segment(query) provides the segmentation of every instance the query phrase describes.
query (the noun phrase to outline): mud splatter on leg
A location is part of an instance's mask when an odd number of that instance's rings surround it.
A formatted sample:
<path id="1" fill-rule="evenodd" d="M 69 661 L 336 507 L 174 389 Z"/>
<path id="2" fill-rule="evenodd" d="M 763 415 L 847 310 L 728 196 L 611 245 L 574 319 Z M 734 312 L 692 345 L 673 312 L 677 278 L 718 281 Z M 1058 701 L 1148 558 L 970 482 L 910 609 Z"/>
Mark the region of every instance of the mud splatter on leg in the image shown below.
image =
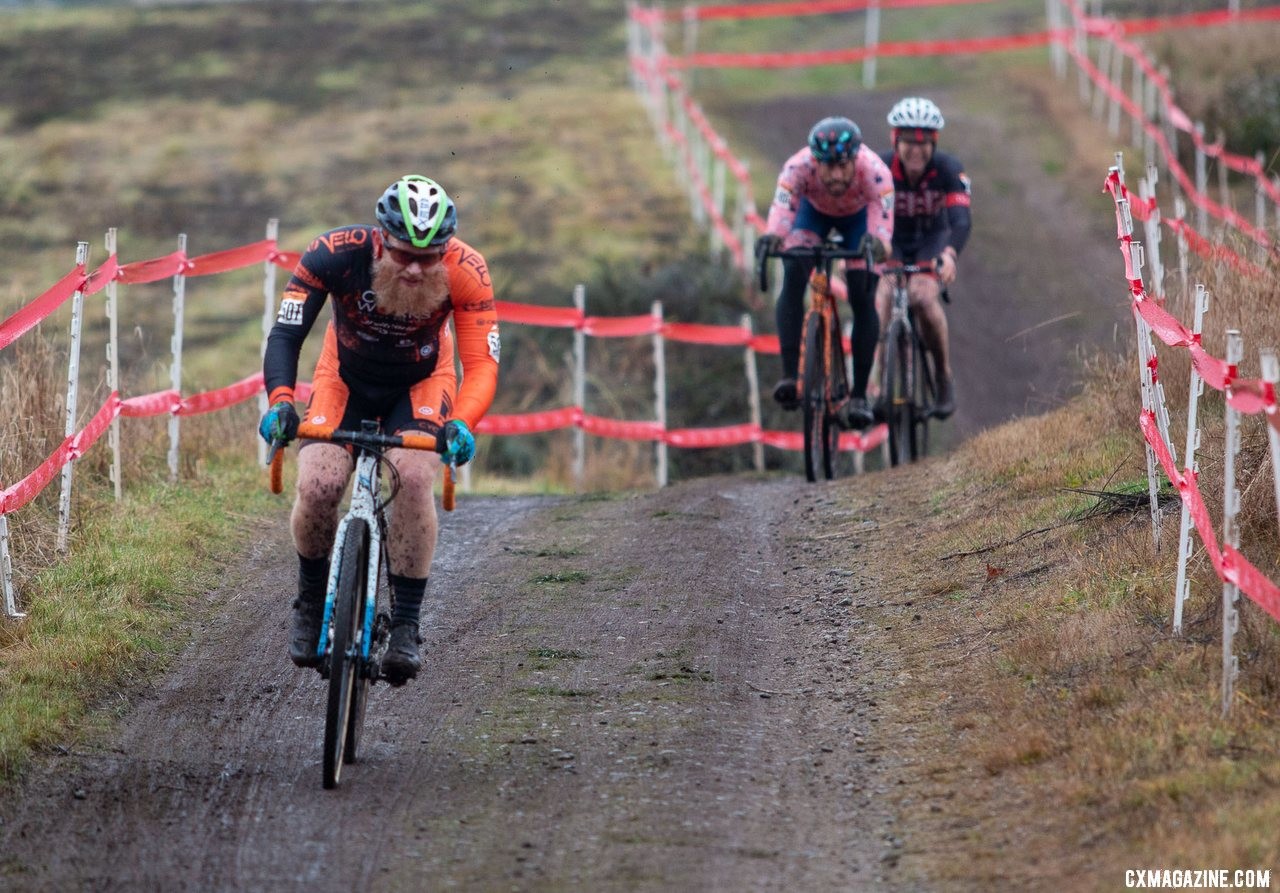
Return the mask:
<path id="1" fill-rule="evenodd" d="M 295 545 L 300 555 L 309 558 L 327 557 L 332 545 L 338 522 L 338 509 L 353 468 L 353 461 L 344 448 L 327 443 L 312 443 L 299 451 L 297 494 L 291 517 L 291 524 Z"/>
<path id="2" fill-rule="evenodd" d="M 433 490 L 435 476 L 442 464 L 435 454 L 419 451 L 393 450 L 388 452 L 388 458 L 395 464 L 400 476 L 401 490 L 391 508 L 388 536 L 388 549 L 392 572 L 402 576 L 422 578 L 428 576 L 435 549 L 438 527 Z"/>

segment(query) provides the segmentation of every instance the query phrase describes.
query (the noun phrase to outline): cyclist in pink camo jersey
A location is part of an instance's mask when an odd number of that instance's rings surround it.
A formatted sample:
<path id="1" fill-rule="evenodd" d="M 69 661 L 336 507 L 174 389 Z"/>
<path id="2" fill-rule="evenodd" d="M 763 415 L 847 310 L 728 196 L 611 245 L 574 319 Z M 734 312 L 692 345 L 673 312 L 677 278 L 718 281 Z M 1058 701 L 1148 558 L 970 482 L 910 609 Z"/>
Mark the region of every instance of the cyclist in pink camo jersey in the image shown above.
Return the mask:
<path id="1" fill-rule="evenodd" d="M 876 262 L 884 261 L 892 249 L 894 196 L 892 174 L 878 155 L 862 143 L 860 130 L 854 122 L 844 117 L 827 117 L 810 130 L 808 145 L 788 159 L 779 175 L 764 234 L 757 242 L 757 253 L 818 244 L 834 230 L 840 234 L 845 246 L 869 247 Z M 848 295 L 853 312 L 853 354 L 854 376 L 851 399 L 846 406 L 844 422 L 851 427 L 864 428 L 874 420 L 865 395 L 880 331 L 873 293 L 865 270 L 847 268 Z M 798 406 L 796 387 L 806 287 L 814 261 L 784 257 L 784 273 L 775 313 L 781 349 L 782 377 L 774 389 L 774 399 L 790 410 Z"/>

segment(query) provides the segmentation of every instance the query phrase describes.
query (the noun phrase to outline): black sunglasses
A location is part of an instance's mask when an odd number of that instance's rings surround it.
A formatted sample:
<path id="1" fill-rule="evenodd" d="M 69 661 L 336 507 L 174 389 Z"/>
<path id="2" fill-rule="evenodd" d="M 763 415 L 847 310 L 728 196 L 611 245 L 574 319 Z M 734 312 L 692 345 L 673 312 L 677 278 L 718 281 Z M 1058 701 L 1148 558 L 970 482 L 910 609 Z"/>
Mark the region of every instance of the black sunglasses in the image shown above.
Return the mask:
<path id="1" fill-rule="evenodd" d="M 389 257 L 397 264 L 403 266 L 408 266 L 416 262 L 425 267 L 433 266 L 441 260 L 445 253 L 444 248 L 433 249 L 425 252 L 414 251 L 392 246 L 383 238 L 383 246 Z"/>

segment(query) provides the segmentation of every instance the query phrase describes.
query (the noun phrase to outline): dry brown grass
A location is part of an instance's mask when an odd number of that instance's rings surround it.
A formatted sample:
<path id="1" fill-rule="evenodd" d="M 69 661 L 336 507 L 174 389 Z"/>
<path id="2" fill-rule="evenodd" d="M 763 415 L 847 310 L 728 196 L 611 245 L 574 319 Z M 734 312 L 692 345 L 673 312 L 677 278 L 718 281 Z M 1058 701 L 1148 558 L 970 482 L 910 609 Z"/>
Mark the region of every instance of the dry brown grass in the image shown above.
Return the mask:
<path id="1" fill-rule="evenodd" d="M 6 488 L 22 479 L 36 468 L 62 441 L 65 407 L 66 372 L 58 373 L 59 365 L 65 370 L 65 358 L 38 330 L 29 333 L 8 349 L 0 366 L 0 404 L 6 408 L 0 419 L 0 483 Z M 56 529 L 56 495 L 45 493 L 28 510 L 10 514 L 11 551 L 15 572 L 20 578 L 28 569 L 51 560 Z"/>
<path id="2" fill-rule="evenodd" d="M 1193 120 L 1205 123 L 1208 140 L 1216 140 L 1219 130 L 1227 131 L 1227 148 L 1249 156 L 1258 148 L 1274 153 L 1277 148 L 1275 141 L 1280 132 L 1280 109 L 1276 104 L 1275 90 L 1280 78 L 1276 71 L 1274 47 L 1280 35 L 1280 24 L 1255 22 L 1244 25 L 1182 30 L 1153 35 L 1145 40 L 1158 62 L 1169 66 L 1176 76 L 1172 79 L 1175 101 Z M 1265 160 L 1272 164 L 1275 159 L 1273 154 Z"/>
<path id="3" fill-rule="evenodd" d="M 66 345 L 46 337 L 36 329 L 10 346 L 0 360 L 0 402 L 7 410 L 0 418 L 0 480 L 5 488 L 22 480 L 43 464 L 64 439 L 68 359 Z M 229 457 L 247 458 L 255 454 L 256 403 L 251 402 L 220 412 L 181 419 L 179 474 L 186 481 L 200 478 L 208 464 Z M 60 477 L 56 476 L 30 504 L 10 514 L 11 558 L 20 588 L 36 571 L 58 560 L 55 550 Z M 126 492 L 167 478 L 168 415 L 142 419 L 121 418 L 121 478 Z M 106 433 L 75 465 L 71 522 L 73 534 L 94 513 L 104 510 L 111 497 L 110 481 L 111 454 Z M 94 372 L 86 372 L 81 380 L 76 429 L 81 429 L 108 397 L 106 386 Z M 137 393 L 146 389 L 136 387 L 126 393 Z"/>
<path id="4" fill-rule="evenodd" d="M 1192 597 L 1185 610 L 1183 637 L 1171 634 L 1179 513 L 1176 499 L 1166 508 L 1157 550 L 1145 501 L 1145 463 L 1138 425 L 1137 363 L 1096 364 L 1084 398 L 1057 412 L 991 430 L 963 446 L 933 477 L 938 509 L 927 525 L 915 573 L 934 583 L 925 597 L 945 633 L 928 659 L 946 700 L 923 711 L 939 745 L 924 762 L 937 786 L 902 808 L 921 827 L 947 841 L 903 861 L 906 869 L 941 885 L 987 883 L 1049 889 L 1114 889 L 1136 864 L 1274 868 L 1280 865 L 1280 846 L 1271 830 L 1279 817 L 1280 749 L 1273 730 L 1280 715 L 1280 624 L 1244 597 L 1235 649 L 1241 672 L 1230 716 L 1220 716 L 1222 585 L 1198 548 L 1191 563 Z M 1244 553 L 1275 581 L 1280 579 L 1280 532 L 1260 418 L 1245 418 L 1246 445 L 1239 461 Z M 1213 281 L 1215 328 L 1240 327 L 1255 345 L 1277 339 L 1275 274 L 1250 282 L 1224 271 Z M 1221 537 L 1223 402 L 1210 392 L 1201 406 L 1200 484 Z M 1170 393 L 1173 438 L 1181 455 L 1185 413 L 1185 353 L 1161 347 L 1161 370 Z M 1086 518 L 1089 500 L 1065 487 L 1137 492 L 1131 509 Z M 945 856 L 961 827 L 970 864 L 958 865 Z M 1206 347 L 1221 357 L 1223 337 L 1206 328 Z M 1256 352 L 1241 374 L 1257 375 Z M 927 809 L 941 798 L 948 804 L 941 814 Z"/>

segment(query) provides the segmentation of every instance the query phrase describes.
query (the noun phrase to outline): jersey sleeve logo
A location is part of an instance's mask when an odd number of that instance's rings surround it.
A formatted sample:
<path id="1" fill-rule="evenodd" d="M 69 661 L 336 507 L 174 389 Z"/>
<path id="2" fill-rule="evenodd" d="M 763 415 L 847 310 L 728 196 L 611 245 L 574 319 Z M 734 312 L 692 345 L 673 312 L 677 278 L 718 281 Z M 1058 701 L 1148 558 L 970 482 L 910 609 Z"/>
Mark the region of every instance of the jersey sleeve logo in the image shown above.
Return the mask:
<path id="1" fill-rule="evenodd" d="M 965 195 L 971 195 L 971 181 L 967 174 L 961 173 L 959 176 L 959 180 L 962 185 Z"/>
<path id="2" fill-rule="evenodd" d="M 497 325 L 493 325 L 487 334 L 487 339 L 489 354 L 496 364 L 500 361 L 500 353 L 501 349 L 499 332 Z"/>

